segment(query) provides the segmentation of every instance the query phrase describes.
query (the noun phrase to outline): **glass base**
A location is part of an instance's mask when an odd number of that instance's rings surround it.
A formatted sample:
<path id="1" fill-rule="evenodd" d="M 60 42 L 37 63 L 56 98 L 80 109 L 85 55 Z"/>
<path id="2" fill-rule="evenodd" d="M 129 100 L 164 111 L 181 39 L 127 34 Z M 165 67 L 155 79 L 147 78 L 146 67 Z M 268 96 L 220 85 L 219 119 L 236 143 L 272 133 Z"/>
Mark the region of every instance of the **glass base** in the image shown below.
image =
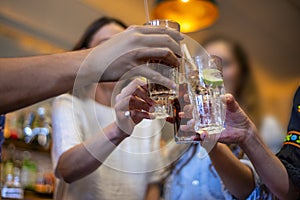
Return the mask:
<path id="1" fill-rule="evenodd" d="M 151 113 L 155 116 L 156 119 L 162 119 L 170 116 L 169 112 L 169 108 L 163 105 L 155 105 L 154 110 L 155 111 Z"/>
<path id="2" fill-rule="evenodd" d="M 195 131 L 199 134 L 210 134 L 208 135 L 215 134 L 220 134 L 224 129 L 224 127 L 222 126 L 215 125 L 212 125 L 204 127 L 199 127 L 195 126 Z"/>

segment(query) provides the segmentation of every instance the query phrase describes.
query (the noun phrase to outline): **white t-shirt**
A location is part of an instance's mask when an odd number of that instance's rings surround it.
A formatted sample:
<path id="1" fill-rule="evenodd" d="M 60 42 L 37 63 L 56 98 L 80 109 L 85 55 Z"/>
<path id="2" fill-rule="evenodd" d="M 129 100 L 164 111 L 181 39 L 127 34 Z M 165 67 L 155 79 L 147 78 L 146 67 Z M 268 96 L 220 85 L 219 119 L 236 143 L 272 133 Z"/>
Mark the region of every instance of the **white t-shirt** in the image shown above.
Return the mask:
<path id="1" fill-rule="evenodd" d="M 154 181 L 154 175 L 153 171 L 159 169 L 161 162 L 159 154 L 160 126 L 159 121 L 144 120 L 136 126 L 131 136 L 122 141 L 98 169 L 89 175 L 81 179 L 70 184 L 65 183 L 62 179 L 58 184 L 58 192 L 56 194 L 56 199 L 85 200 L 98 200 L 96 199 L 107 200 L 128 199 L 133 200 L 143 199 L 148 183 Z M 91 99 L 79 99 L 68 94 L 64 94 L 56 98 L 53 103 L 52 115 L 53 139 L 52 157 L 54 169 L 55 169 L 60 155 L 72 147 L 92 137 L 113 121 L 115 117 L 114 110 L 110 108 L 97 103 Z M 82 162 L 85 162 L 83 157 Z"/>

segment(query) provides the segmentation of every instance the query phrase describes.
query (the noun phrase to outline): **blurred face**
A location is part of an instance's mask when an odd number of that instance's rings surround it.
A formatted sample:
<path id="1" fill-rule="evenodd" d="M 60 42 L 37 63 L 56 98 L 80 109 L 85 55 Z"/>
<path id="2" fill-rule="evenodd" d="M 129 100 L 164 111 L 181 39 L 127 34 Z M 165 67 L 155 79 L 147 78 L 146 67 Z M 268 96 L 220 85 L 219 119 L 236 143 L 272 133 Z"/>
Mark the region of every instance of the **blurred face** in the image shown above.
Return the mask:
<path id="1" fill-rule="evenodd" d="M 125 30 L 124 28 L 119 25 L 115 23 L 111 23 L 104 26 L 99 30 L 96 32 L 92 38 L 92 39 L 89 44 L 89 48 L 95 47 L 105 41 L 109 39 L 114 35 L 119 33 Z M 97 85 L 113 90 L 115 83 L 111 82 L 112 83 L 100 83 Z"/>
<path id="2" fill-rule="evenodd" d="M 110 39 L 112 36 L 125 30 L 124 29 L 124 28 L 120 26 L 119 25 L 114 23 L 111 23 L 104 26 L 99 30 L 96 32 L 89 44 L 90 49 L 91 48 L 96 46 L 100 44 L 106 40 Z"/>
<path id="3" fill-rule="evenodd" d="M 209 54 L 215 55 L 220 57 L 221 59 L 222 57 L 223 71 L 223 75 L 226 92 L 232 93 L 234 96 L 238 85 L 240 84 L 240 77 L 239 79 L 240 73 L 240 67 L 234 56 L 228 43 L 227 43 L 223 41 L 214 41 L 205 46 L 205 48 Z"/>

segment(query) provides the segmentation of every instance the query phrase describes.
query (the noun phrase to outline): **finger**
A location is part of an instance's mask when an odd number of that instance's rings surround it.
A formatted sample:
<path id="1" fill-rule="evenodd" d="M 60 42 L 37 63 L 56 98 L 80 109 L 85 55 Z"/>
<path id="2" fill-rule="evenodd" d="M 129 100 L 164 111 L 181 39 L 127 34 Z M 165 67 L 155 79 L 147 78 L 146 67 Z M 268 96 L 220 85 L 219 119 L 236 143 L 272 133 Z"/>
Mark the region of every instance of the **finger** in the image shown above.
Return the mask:
<path id="1" fill-rule="evenodd" d="M 190 119 L 186 124 L 187 125 L 181 125 L 182 129 L 183 127 L 185 131 L 194 131 L 195 121 L 194 119 Z"/>
<path id="2" fill-rule="evenodd" d="M 134 109 L 141 110 L 149 111 L 152 106 L 156 104 L 148 104 L 147 102 L 140 98 L 136 96 L 125 96 L 127 97 L 120 98 L 118 98 L 122 100 L 116 102 L 115 109 L 121 111 L 125 111 Z M 149 98 L 148 96 L 147 98 Z"/>
<path id="3" fill-rule="evenodd" d="M 134 91 L 132 95 L 141 99 L 151 106 L 153 106 L 157 103 L 152 99 L 150 98 L 148 94 L 148 90 L 145 87 L 145 85 L 141 86 L 137 86 L 139 87 Z"/>
<path id="4" fill-rule="evenodd" d="M 175 41 L 179 41 L 184 39 L 183 35 L 178 31 L 172 28 L 168 27 L 162 27 L 146 25 L 144 26 L 143 26 L 134 25 L 127 28 L 128 31 L 137 31 L 144 34 L 160 34 L 158 35 L 166 34 L 172 37 Z"/>
<path id="5" fill-rule="evenodd" d="M 178 57 L 174 54 L 175 53 L 168 48 L 164 48 L 156 47 L 154 48 L 140 48 L 133 50 L 132 50 L 134 58 L 137 60 L 139 60 L 139 63 L 137 64 L 142 64 L 146 63 L 150 60 L 159 60 L 164 62 L 167 68 L 168 67 L 179 67 L 180 63 Z"/>
<path id="6" fill-rule="evenodd" d="M 136 96 L 131 96 L 129 104 L 129 109 L 132 110 L 132 109 L 143 110 L 149 111 L 152 106 L 153 105 L 149 105 L 148 103 L 141 99 Z"/>
<path id="7" fill-rule="evenodd" d="M 148 94 L 147 88 L 145 84 L 145 81 L 139 78 L 137 78 L 130 82 L 128 86 L 122 89 L 124 90 L 121 91 L 121 95 L 117 96 L 117 101 L 119 100 L 120 102 L 121 98 L 126 98 L 126 96 L 135 96 L 141 99 L 147 103 L 151 106 L 155 105 L 157 103 L 149 97 Z"/>
<path id="8" fill-rule="evenodd" d="M 192 117 L 193 112 L 192 114 L 193 110 L 193 107 L 190 103 L 189 105 L 185 105 L 183 109 L 185 119 L 186 118 L 192 118 L 193 116 Z"/>
<path id="9" fill-rule="evenodd" d="M 122 89 L 120 96 L 120 98 L 125 98 L 123 97 L 134 95 L 134 94 L 136 91 L 137 90 L 144 90 L 144 88 L 140 87 L 146 83 L 142 80 L 137 78 L 135 79 L 128 84 L 127 86 Z"/>
<path id="10" fill-rule="evenodd" d="M 130 111 L 131 115 L 131 118 L 134 122 L 136 124 L 140 123 L 143 119 L 153 119 L 153 117 L 150 113 L 141 111 L 139 110 L 132 110 Z"/>
<path id="11" fill-rule="evenodd" d="M 240 108 L 239 104 L 237 102 L 231 94 L 228 93 L 223 96 L 221 96 L 222 101 L 226 104 L 227 108 L 227 110 L 231 112 L 235 112 L 239 110 Z"/>
<path id="12" fill-rule="evenodd" d="M 131 96 L 123 97 L 124 98 L 119 97 L 119 95 L 116 97 L 120 100 L 115 101 L 117 102 L 115 105 L 115 110 L 118 111 L 125 111 L 130 110 L 129 105 L 130 100 Z"/>
<path id="13" fill-rule="evenodd" d="M 147 37 L 143 37 L 143 44 L 148 47 L 150 47 L 167 48 L 171 50 L 177 55 L 181 57 L 182 52 L 180 47 L 179 43 L 178 43 L 172 38 L 167 35 L 158 35 L 150 34 L 152 35 L 147 35 Z"/>
<path id="14" fill-rule="evenodd" d="M 135 68 L 131 70 L 132 77 L 133 76 L 138 76 L 136 75 L 142 76 L 149 79 L 153 82 L 164 86 L 171 89 L 176 89 L 176 83 L 172 80 L 171 80 L 166 77 L 162 75 L 158 72 L 151 69 L 145 65 L 141 65 L 141 66 Z"/>
<path id="15" fill-rule="evenodd" d="M 138 78 L 137 78 L 135 79 L 128 84 L 127 86 L 122 89 L 120 94 L 118 96 L 117 94 L 116 100 L 119 101 L 123 98 L 126 98 L 128 96 L 134 95 L 133 94 L 137 89 L 139 87 L 145 84 L 145 81 Z"/>
<path id="16" fill-rule="evenodd" d="M 184 96 L 184 101 L 186 102 L 190 102 L 189 96 L 190 95 L 186 94 Z"/>
<path id="17" fill-rule="evenodd" d="M 175 117 L 169 117 L 169 116 L 165 118 L 167 122 L 171 123 L 175 123 L 176 119 L 175 121 Z"/>

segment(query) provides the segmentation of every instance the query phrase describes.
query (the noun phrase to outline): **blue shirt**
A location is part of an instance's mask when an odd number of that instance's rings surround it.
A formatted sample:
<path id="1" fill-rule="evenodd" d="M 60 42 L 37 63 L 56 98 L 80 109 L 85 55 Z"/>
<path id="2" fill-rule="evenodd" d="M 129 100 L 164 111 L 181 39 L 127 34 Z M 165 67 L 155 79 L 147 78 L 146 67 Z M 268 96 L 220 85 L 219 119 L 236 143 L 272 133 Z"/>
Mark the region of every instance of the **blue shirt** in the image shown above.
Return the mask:
<path id="1" fill-rule="evenodd" d="M 197 199 L 225 199 L 222 189 L 221 181 L 219 176 L 215 169 L 212 165 L 211 161 L 208 155 L 204 149 L 201 145 L 197 145 L 196 147 L 192 147 L 187 150 L 177 163 L 175 168 L 172 173 L 167 180 L 165 187 L 165 200 L 174 200 Z M 177 174 L 177 170 L 181 168 L 192 155 L 193 157 Z M 194 156 L 193 154 L 193 148 L 197 148 Z"/>
<path id="2" fill-rule="evenodd" d="M 220 200 L 224 199 L 229 200 L 235 199 L 224 186 L 217 172 L 213 166 L 209 157 L 205 149 L 201 145 L 197 145 L 190 148 L 182 155 L 171 174 L 167 179 L 164 190 L 165 194 L 165 200 L 194 200 L 198 199 L 205 200 Z M 270 195 L 266 194 L 265 196 L 262 196 L 259 179 L 250 161 L 245 159 L 239 160 L 246 165 L 250 167 L 254 174 L 255 181 L 256 187 L 248 197 L 247 200 L 266 199 L 273 199 Z M 196 148 L 196 152 L 194 155 L 194 148 Z M 186 162 L 190 157 L 191 159 L 190 161 Z"/>

